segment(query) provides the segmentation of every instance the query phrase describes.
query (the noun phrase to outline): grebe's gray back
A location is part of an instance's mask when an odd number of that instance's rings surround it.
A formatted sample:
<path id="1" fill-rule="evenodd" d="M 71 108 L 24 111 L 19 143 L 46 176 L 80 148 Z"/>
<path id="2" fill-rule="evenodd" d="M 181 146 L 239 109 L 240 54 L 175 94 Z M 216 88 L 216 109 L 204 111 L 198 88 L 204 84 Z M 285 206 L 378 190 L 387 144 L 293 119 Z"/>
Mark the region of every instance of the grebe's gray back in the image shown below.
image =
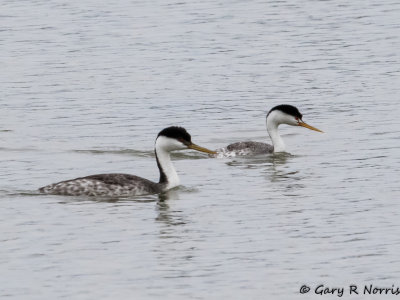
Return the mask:
<path id="1" fill-rule="evenodd" d="M 96 196 L 109 196 L 113 197 L 138 195 L 159 193 L 178 186 L 180 182 L 170 157 L 170 152 L 175 150 L 192 149 L 211 154 L 216 154 L 216 152 L 203 148 L 192 143 L 190 134 L 184 128 L 173 126 L 163 129 L 158 135 L 155 144 L 155 151 L 157 163 L 160 174 L 160 178 L 158 183 L 137 176 L 126 174 L 101 174 L 88 176 L 64 181 L 46 186 L 39 189 L 40 192 L 48 194 L 69 195 L 77 196 L 81 195 Z"/>
<path id="2" fill-rule="evenodd" d="M 216 150 L 217 154 L 211 156 L 218 157 L 229 157 L 251 155 L 266 154 L 276 152 L 285 152 L 285 145 L 278 131 L 278 126 L 281 124 L 287 124 L 293 126 L 301 126 L 313 130 L 323 132 L 315 127 L 313 127 L 302 121 L 302 115 L 297 108 L 291 105 L 283 104 L 274 107 L 269 111 L 266 118 L 267 130 L 272 141 L 272 145 L 265 143 L 249 141 L 234 143 L 222 148 Z"/>

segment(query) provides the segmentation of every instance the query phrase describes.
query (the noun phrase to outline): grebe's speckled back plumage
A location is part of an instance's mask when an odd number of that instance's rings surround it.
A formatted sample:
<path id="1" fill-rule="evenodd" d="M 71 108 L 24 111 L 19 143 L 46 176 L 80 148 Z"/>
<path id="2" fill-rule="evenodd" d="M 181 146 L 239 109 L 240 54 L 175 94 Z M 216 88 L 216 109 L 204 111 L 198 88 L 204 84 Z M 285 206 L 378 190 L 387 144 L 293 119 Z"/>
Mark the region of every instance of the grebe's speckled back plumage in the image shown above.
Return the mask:
<path id="1" fill-rule="evenodd" d="M 216 154 L 216 152 L 203 148 L 192 143 L 190 134 L 184 128 L 173 126 L 163 129 L 158 135 L 155 144 L 155 151 L 157 163 L 160 174 L 160 178 L 158 183 L 137 176 L 126 174 L 105 174 L 93 175 L 60 182 L 43 187 L 39 189 L 40 192 L 48 194 L 68 195 L 77 196 L 83 195 L 92 196 L 109 196 L 113 197 L 128 196 L 159 193 L 175 187 L 179 185 L 179 179 L 170 158 L 170 152 L 175 150 L 192 149 L 211 154 Z"/>
<path id="2" fill-rule="evenodd" d="M 264 143 L 251 141 L 239 142 L 231 144 L 226 147 L 216 150 L 217 154 L 216 157 L 227 157 L 251 155 L 266 154 L 276 152 L 285 152 L 285 146 L 283 141 L 278 132 L 278 126 L 281 124 L 286 124 L 294 126 L 301 126 L 313 130 L 321 132 L 322 131 L 309 125 L 302 121 L 302 115 L 296 107 L 291 105 L 283 104 L 274 107 L 269 111 L 266 118 L 267 130 L 272 141 L 272 145 Z"/>

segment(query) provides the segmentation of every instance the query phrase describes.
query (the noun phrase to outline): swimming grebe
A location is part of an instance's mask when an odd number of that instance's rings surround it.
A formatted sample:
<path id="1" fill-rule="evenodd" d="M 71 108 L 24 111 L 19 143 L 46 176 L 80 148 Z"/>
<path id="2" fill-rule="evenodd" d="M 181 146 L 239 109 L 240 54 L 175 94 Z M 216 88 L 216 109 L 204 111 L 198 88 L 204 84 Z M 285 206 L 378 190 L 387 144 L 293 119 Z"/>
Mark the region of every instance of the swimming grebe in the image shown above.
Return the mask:
<path id="1" fill-rule="evenodd" d="M 302 121 L 302 115 L 297 108 L 291 105 L 284 104 L 273 107 L 268 113 L 266 118 L 267 130 L 272 141 L 272 145 L 266 143 L 249 141 L 241 142 L 237 142 L 216 150 L 217 155 L 210 155 L 216 157 L 230 157 L 237 156 L 254 155 L 278 152 L 285 152 L 285 145 L 278 131 L 278 126 L 281 124 L 286 124 L 294 126 L 300 126 L 320 132 L 322 131 L 309 125 Z"/>
<path id="2" fill-rule="evenodd" d="M 158 135 L 155 142 L 155 152 L 157 164 L 160 174 L 160 178 L 158 183 L 134 175 L 124 174 L 102 174 L 94 175 L 68 180 L 42 187 L 39 191 L 46 194 L 69 195 L 77 196 L 81 195 L 96 196 L 129 196 L 159 193 L 174 188 L 180 184 L 179 178 L 171 161 L 170 152 L 176 150 L 191 149 L 211 154 L 216 154 L 216 152 L 203 148 L 192 143 L 190 134 L 184 128 L 173 126 L 163 129 Z"/>

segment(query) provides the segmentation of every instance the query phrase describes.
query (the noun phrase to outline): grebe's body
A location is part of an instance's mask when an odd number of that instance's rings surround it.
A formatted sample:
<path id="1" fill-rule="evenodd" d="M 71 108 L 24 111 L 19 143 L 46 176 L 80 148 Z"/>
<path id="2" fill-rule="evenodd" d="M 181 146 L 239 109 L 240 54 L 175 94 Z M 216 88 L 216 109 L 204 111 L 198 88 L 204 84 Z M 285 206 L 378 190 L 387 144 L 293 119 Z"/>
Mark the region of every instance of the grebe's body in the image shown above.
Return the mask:
<path id="1" fill-rule="evenodd" d="M 126 174 L 105 174 L 93 175 L 60 182 L 43 187 L 39 189 L 40 192 L 48 194 L 68 195 L 77 196 L 83 195 L 92 196 L 108 196 L 113 197 L 130 196 L 159 193 L 174 188 L 180 184 L 179 178 L 173 165 L 170 156 L 171 151 L 187 149 L 192 149 L 211 154 L 216 154 L 216 152 L 203 148 L 192 143 L 190 134 L 184 128 L 172 126 L 164 129 L 158 134 L 155 145 L 155 151 L 157 163 L 160 174 L 160 179 L 158 183 L 137 176 Z"/>
<path id="2" fill-rule="evenodd" d="M 266 143 L 249 141 L 243 142 L 238 142 L 231 144 L 226 147 L 222 148 L 216 150 L 217 155 L 209 155 L 216 157 L 231 157 L 240 156 L 255 155 L 259 155 L 273 152 L 274 148 L 272 145 Z"/>
<path id="3" fill-rule="evenodd" d="M 46 186 L 39 189 L 40 192 L 48 194 L 65 195 L 78 196 L 82 195 L 93 196 L 99 196 L 120 197 L 137 195 L 152 194 L 163 192 L 165 190 L 166 185 L 162 183 L 156 183 L 141 177 L 128 174 L 119 174 L 101 174 L 88 176 L 64 181 Z"/>
<path id="4" fill-rule="evenodd" d="M 281 124 L 286 124 L 294 126 L 301 126 L 313 130 L 321 132 L 322 131 L 309 125 L 302 121 L 302 115 L 297 108 L 291 105 L 284 105 L 286 104 L 276 106 L 269 111 L 266 118 L 267 131 L 272 141 L 272 145 L 265 143 L 249 141 L 233 143 L 223 148 L 216 150 L 217 154 L 212 156 L 221 157 L 228 157 L 252 155 L 267 154 L 277 152 L 285 152 L 286 148 L 284 143 L 278 131 L 278 126 Z"/>

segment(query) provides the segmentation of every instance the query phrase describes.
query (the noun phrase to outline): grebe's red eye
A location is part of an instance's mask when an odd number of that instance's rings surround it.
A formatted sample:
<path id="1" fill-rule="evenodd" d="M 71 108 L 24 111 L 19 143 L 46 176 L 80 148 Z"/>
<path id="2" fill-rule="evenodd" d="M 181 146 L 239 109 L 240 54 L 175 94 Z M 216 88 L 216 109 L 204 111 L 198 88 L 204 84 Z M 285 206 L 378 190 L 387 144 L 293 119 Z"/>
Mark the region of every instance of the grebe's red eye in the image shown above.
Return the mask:
<path id="1" fill-rule="evenodd" d="M 297 117 L 294 118 L 298 121 L 300 119 Z"/>

